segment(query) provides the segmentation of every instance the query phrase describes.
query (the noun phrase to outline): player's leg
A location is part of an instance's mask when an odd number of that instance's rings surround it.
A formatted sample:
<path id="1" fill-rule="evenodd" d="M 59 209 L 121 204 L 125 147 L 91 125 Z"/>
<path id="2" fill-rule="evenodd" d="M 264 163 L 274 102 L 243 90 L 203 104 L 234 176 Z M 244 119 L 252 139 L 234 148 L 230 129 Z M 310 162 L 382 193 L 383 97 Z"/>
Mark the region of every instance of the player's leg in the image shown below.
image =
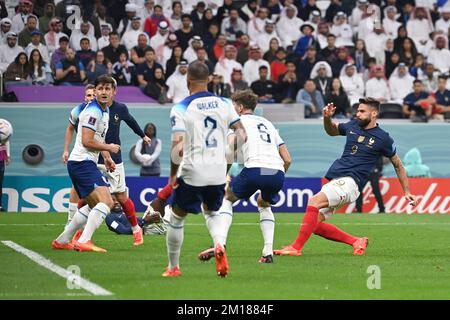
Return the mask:
<path id="1" fill-rule="evenodd" d="M 358 238 L 346 233 L 337 227 L 333 225 L 325 223 L 324 221 L 329 218 L 336 209 L 328 208 L 324 208 L 318 211 L 320 212 L 319 216 L 319 222 L 313 233 L 317 235 L 327 239 L 333 241 L 344 243 L 349 245 L 353 245 Z"/>
<path id="2" fill-rule="evenodd" d="M 89 214 L 91 210 L 88 205 L 84 206 L 76 211 L 69 224 L 67 224 L 63 232 L 57 238 L 57 239 L 52 242 L 52 247 L 55 249 L 63 249 L 72 250 L 73 248 L 72 238 L 76 232 L 84 227 L 88 219 Z"/>
<path id="3" fill-rule="evenodd" d="M 73 185 L 70 191 L 69 203 L 68 210 L 68 218 L 67 225 L 69 224 L 72 219 L 78 208 L 78 204 L 79 198 Z"/>
<path id="4" fill-rule="evenodd" d="M 126 217 L 123 213 L 111 213 L 105 217 L 105 222 L 109 230 L 118 234 L 122 234 L 131 235 L 132 233 L 131 225 L 130 224 Z"/>

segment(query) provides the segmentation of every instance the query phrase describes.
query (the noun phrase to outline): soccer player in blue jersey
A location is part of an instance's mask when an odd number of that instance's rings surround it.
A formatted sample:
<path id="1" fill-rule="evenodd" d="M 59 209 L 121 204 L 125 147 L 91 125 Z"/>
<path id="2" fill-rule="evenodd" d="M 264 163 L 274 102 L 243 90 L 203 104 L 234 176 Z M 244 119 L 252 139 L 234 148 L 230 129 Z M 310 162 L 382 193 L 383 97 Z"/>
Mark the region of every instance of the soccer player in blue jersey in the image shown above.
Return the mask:
<path id="1" fill-rule="evenodd" d="M 404 197 L 412 206 L 416 205 L 416 197 L 410 193 L 407 176 L 401 160 L 397 154 L 395 143 L 388 133 L 379 127 L 377 120 L 379 112 L 380 104 L 375 98 L 360 99 L 355 119 L 345 123 L 337 123 L 330 120 L 336 108 L 333 104 L 329 104 L 323 109 L 324 128 L 328 135 L 333 136 L 341 135 L 347 137 L 343 155 L 332 164 L 324 177 L 330 181 L 322 187 L 321 191 L 309 199 L 307 208 L 296 240 L 290 245 L 273 252 L 278 255 L 287 255 L 298 256 L 302 254 L 302 250 L 309 237 L 314 233 L 327 239 L 348 244 L 353 247 L 353 255 L 363 255 L 368 245 L 368 238 L 364 237 L 359 238 L 348 234 L 334 226 L 324 222 L 331 214 L 344 205 L 355 201 L 359 197 L 359 192 L 366 183 L 379 157 L 384 156 L 389 158 L 395 169 L 396 173 L 404 192 Z"/>
<path id="2" fill-rule="evenodd" d="M 66 129 L 64 148 L 62 156 L 62 160 L 66 165 L 69 157 L 69 149 L 72 139 L 74 132 L 76 132 L 78 125 L 78 121 L 80 113 L 82 112 L 88 103 L 94 99 L 94 85 L 88 84 L 85 88 L 85 95 L 84 102 L 79 105 L 75 107 L 71 110 L 69 118 L 69 122 Z M 78 208 L 78 203 L 79 199 L 77 194 L 75 190 L 72 185 L 70 193 L 68 212 L 68 220 L 67 224 L 69 224 Z"/>

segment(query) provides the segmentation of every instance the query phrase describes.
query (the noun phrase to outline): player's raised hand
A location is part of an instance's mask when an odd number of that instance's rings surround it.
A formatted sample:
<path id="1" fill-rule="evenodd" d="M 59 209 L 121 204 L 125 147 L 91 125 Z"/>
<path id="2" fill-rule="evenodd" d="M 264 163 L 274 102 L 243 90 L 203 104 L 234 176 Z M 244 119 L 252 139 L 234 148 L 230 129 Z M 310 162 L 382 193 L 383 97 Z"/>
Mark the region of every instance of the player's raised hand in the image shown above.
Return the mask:
<path id="1" fill-rule="evenodd" d="M 329 118 L 334 114 L 336 108 L 333 103 L 328 103 L 323 109 L 323 116 Z"/>
<path id="2" fill-rule="evenodd" d="M 120 150 L 120 145 L 114 144 L 112 143 L 107 146 L 109 146 L 108 151 L 112 153 L 118 153 Z"/>
<path id="3" fill-rule="evenodd" d="M 151 138 L 147 137 L 149 136 L 145 136 L 142 138 L 144 143 L 148 145 L 151 143 Z"/>
<path id="4" fill-rule="evenodd" d="M 68 151 L 64 151 L 61 157 L 62 160 L 64 164 L 67 164 L 69 155 L 69 152 Z"/>

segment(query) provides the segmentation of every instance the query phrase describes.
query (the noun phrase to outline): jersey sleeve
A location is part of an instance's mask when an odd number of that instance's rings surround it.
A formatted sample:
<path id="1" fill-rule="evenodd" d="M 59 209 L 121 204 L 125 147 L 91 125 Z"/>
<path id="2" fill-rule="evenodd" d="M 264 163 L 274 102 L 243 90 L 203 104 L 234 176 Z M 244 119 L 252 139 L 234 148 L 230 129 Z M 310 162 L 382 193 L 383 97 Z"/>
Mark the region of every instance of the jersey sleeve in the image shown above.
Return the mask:
<path id="1" fill-rule="evenodd" d="M 186 128 L 184 120 L 184 109 L 183 111 L 181 106 L 175 105 L 172 109 L 170 115 L 170 119 L 171 123 L 172 133 L 177 132 L 185 132 Z"/>
<path id="2" fill-rule="evenodd" d="M 277 146 L 277 147 L 281 147 L 280 146 L 285 144 L 284 140 L 281 137 L 278 130 L 276 128 L 275 131 L 275 142 Z"/>
<path id="3" fill-rule="evenodd" d="M 78 107 L 73 108 L 70 113 L 69 118 L 69 122 L 74 126 L 76 126 L 79 119 L 80 111 L 81 110 L 80 106 L 76 106 Z"/>
<path id="4" fill-rule="evenodd" d="M 389 136 L 384 140 L 381 151 L 382 155 L 389 158 L 393 157 L 396 153 L 396 146 L 394 140 Z"/>
<path id="5" fill-rule="evenodd" d="M 81 120 L 82 122 L 82 127 L 84 128 L 88 128 L 94 131 L 96 131 L 100 122 L 101 122 L 102 116 L 103 116 L 101 112 L 95 108 L 89 108 L 88 110 L 87 108 Z"/>
<path id="6" fill-rule="evenodd" d="M 226 98 L 222 98 L 229 107 L 228 122 L 229 127 L 235 123 L 240 120 L 240 118 L 235 109 L 231 100 Z"/>
<path id="7" fill-rule="evenodd" d="M 351 121 L 344 123 L 339 123 L 338 126 L 338 130 L 340 135 L 345 136 L 350 127 L 350 124 L 353 122 Z"/>

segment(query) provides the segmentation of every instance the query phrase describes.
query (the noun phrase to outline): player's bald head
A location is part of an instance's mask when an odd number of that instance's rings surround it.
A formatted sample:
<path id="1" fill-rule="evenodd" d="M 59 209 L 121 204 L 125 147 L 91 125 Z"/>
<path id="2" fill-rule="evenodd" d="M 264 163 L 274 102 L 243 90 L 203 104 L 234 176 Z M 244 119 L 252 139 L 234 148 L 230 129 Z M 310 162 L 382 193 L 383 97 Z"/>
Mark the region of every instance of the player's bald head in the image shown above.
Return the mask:
<path id="1" fill-rule="evenodd" d="M 208 66 L 204 63 L 199 61 L 195 61 L 190 64 L 188 68 L 188 79 L 195 82 L 207 82 L 208 80 L 209 74 L 209 70 Z"/>

